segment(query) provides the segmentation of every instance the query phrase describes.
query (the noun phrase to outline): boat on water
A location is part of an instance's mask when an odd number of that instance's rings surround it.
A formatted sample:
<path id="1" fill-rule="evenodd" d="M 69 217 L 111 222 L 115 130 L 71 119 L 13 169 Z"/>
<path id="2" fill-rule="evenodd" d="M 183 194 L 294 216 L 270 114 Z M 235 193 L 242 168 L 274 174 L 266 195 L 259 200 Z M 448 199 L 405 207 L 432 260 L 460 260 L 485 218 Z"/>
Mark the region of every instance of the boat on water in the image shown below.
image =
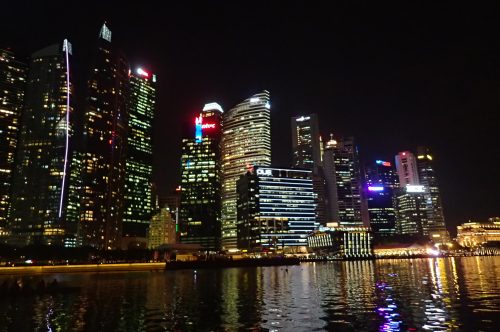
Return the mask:
<path id="1" fill-rule="evenodd" d="M 191 269 L 214 268 L 246 267 L 269 266 L 298 265 L 300 264 L 300 259 L 295 257 L 265 257 L 263 258 L 253 258 L 229 259 L 223 259 L 180 261 L 174 261 L 166 262 L 165 270 Z"/>

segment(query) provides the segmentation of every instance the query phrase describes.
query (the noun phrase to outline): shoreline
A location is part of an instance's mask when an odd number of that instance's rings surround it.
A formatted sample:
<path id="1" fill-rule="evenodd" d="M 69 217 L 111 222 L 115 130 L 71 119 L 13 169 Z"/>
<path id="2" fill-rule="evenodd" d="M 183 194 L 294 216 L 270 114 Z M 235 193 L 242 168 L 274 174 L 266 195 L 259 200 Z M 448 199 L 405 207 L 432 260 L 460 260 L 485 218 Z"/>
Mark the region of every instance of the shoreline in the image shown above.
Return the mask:
<path id="1" fill-rule="evenodd" d="M 454 256 L 423 256 L 405 256 L 397 257 L 393 256 L 350 259 L 310 259 L 292 259 L 264 261 L 260 260 L 250 260 L 218 261 L 214 262 L 206 261 L 181 261 L 150 263 L 123 263 L 101 264 L 60 265 L 20 266 L 8 267 L 4 266 L 0 266 L 0 276 L 12 275 L 35 274 L 68 273 L 91 272 L 123 272 L 146 271 L 170 271 L 188 269 L 198 269 L 202 268 L 213 269 L 240 267 L 255 267 L 295 265 L 300 265 L 301 263 L 314 262 L 358 261 L 372 260 L 400 259 L 405 260 L 409 259 L 434 258 L 469 257 L 482 257 L 499 256 L 497 255 L 471 255 L 464 256 L 460 255 Z"/>
<path id="2" fill-rule="evenodd" d="M 0 267 L 0 275 L 31 274 L 67 273 L 88 272 L 109 272 L 132 271 L 140 271 L 161 270 L 165 270 L 165 262 L 158 263 L 130 263 L 108 264 L 93 264 L 71 265 L 52 265 L 28 266 Z"/>

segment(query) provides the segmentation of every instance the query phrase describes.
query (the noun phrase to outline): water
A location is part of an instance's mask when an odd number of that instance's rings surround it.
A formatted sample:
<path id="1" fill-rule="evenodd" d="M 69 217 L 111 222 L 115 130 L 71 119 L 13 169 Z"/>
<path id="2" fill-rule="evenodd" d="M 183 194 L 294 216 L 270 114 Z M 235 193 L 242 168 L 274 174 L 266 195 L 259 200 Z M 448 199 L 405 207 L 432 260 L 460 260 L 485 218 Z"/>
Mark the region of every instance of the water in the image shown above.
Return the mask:
<path id="1" fill-rule="evenodd" d="M 500 331 L 500 257 L 449 258 L 315 263 L 304 263 L 299 266 L 251 268 L 235 268 L 214 270 L 151 272 L 62 274 L 15 277 L 0 277 L 2 283 L 5 278 L 12 282 L 17 279 L 33 285 L 42 278 L 48 282 L 56 278 L 62 291 L 54 294 L 6 296 L 0 297 L 0 331 L 270 331 L 483 331 Z"/>

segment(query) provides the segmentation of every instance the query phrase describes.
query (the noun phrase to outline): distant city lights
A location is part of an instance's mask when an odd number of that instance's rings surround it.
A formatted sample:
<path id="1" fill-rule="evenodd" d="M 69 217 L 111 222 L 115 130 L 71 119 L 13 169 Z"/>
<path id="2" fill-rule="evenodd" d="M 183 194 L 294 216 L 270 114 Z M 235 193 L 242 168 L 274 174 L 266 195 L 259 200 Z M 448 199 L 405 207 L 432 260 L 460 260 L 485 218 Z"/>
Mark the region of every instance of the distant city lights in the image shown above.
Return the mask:
<path id="1" fill-rule="evenodd" d="M 406 192 L 415 193 L 424 193 L 425 191 L 425 187 L 422 185 L 406 185 Z"/>
<path id="2" fill-rule="evenodd" d="M 376 164 L 384 166 L 389 167 L 392 165 L 390 162 L 380 160 L 376 160 Z"/>
<path id="3" fill-rule="evenodd" d="M 145 71 L 141 68 L 138 68 L 136 71 L 137 74 L 143 76 L 147 78 L 149 77 L 149 73 Z"/>
<path id="4" fill-rule="evenodd" d="M 378 192 L 380 191 L 384 191 L 384 187 L 382 186 L 368 186 L 368 190 L 370 191 L 374 191 Z"/>
<path id="5" fill-rule="evenodd" d="M 204 105 L 203 109 L 204 113 L 206 111 L 216 110 L 221 112 L 222 113 L 223 113 L 223 109 L 222 109 L 221 105 L 215 102 L 211 102 Z"/>

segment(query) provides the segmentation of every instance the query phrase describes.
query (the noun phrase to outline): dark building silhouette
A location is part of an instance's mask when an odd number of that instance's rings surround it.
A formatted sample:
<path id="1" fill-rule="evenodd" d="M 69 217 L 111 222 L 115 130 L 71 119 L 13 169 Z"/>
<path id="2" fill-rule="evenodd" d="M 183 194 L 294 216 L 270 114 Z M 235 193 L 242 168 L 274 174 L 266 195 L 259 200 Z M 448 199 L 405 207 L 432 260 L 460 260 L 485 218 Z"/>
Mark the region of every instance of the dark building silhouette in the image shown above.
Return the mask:
<path id="1" fill-rule="evenodd" d="M 18 139 L 19 123 L 23 106 L 25 88 L 27 71 L 27 65 L 17 59 L 14 53 L 9 50 L 0 49 L 0 238 L 7 235 L 7 223 L 11 200 L 11 186 L 12 176 L 15 170 L 15 165 L 14 163 Z"/>
<path id="2" fill-rule="evenodd" d="M 399 188 L 399 180 L 394 165 L 390 162 L 381 160 L 377 160 L 365 167 L 365 180 L 366 184 L 364 188 L 367 204 L 370 223 L 370 226 L 375 236 L 383 236 L 394 235 L 396 232 L 396 221 L 395 200 L 394 191 Z"/>
<path id="3" fill-rule="evenodd" d="M 82 244 L 102 249 L 112 249 L 120 247 L 124 206 L 125 176 L 125 158 L 127 139 L 127 124 L 128 118 L 126 101 L 128 94 L 128 79 L 129 67 L 123 55 L 114 48 L 111 42 L 111 32 L 104 23 L 100 31 L 95 51 L 88 81 L 87 105 L 85 109 L 83 138 L 84 144 L 83 167 L 83 185 L 81 207 L 81 219 L 79 233 L 79 238 Z"/>

